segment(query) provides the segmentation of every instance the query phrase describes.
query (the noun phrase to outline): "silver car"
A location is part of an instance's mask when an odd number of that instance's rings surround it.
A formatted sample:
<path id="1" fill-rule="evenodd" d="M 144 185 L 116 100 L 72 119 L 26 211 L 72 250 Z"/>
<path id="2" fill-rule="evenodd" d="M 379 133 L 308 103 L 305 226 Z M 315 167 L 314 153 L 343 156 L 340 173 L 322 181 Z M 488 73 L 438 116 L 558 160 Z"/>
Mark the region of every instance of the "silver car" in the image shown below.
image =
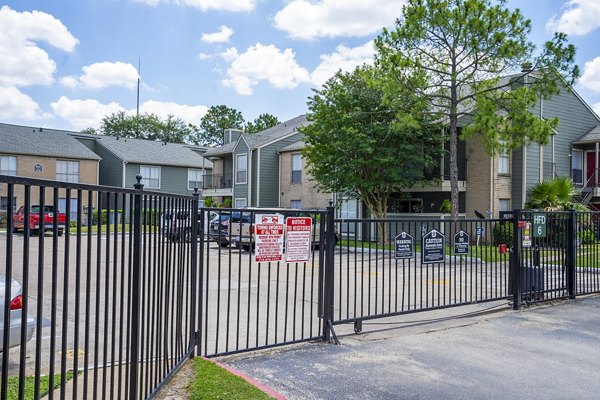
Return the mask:
<path id="1" fill-rule="evenodd" d="M 8 306 L 10 310 L 9 348 L 17 346 L 21 344 L 22 306 L 23 302 L 21 285 L 17 281 L 13 279 L 10 286 L 11 301 Z M 7 287 L 6 277 L 0 275 L 0 352 L 3 352 L 3 339 L 6 330 L 4 324 L 5 294 Z M 26 341 L 30 341 L 35 330 L 35 319 L 34 319 L 26 315 Z"/>

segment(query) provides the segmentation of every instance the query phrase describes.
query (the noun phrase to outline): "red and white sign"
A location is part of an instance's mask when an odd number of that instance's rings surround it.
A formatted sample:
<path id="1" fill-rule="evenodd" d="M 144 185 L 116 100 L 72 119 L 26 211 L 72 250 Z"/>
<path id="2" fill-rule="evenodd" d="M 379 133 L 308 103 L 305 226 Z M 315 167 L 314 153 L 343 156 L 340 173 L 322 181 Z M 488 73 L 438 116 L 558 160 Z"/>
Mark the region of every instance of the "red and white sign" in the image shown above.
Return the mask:
<path id="1" fill-rule="evenodd" d="M 256 245 L 255 250 L 255 260 L 257 263 L 264 262 L 274 262 L 281 261 L 283 257 L 283 237 L 284 233 L 283 216 L 278 214 L 269 215 L 269 214 L 256 215 L 255 223 L 255 241 Z"/>
<path id="2" fill-rule="evenodd" d="M 310 260 L 311 250 L 312 217 L 289 217 L 286 221 L 286 262 L 304 262 Z"/>

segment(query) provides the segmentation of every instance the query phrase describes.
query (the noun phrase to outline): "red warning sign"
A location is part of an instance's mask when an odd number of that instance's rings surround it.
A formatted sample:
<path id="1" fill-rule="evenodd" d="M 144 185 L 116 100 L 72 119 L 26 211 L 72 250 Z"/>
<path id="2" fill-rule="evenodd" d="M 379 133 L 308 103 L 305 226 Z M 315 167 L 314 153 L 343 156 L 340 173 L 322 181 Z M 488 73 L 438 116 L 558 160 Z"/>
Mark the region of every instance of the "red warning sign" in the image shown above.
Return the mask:
<path id="1" fill-rule="evenodd" d="M 278 222 L 283 222 L 279 215 L 261 215 L 256 217 L 257 223 L 255 226 L 255 241 L 256 245 L 255 250 L 255 260 L 257 263 L 264 262 L 276 262 L 282 260 L 283 250 L 283 245 L 284 225 Z"/>
<path id="2" fill-rule="evenodd" d="M 311 248 L 312 219 L 311 217 L 289 217 L 286 221 L 286 262 L 304 262 L 310 260 Z"/>

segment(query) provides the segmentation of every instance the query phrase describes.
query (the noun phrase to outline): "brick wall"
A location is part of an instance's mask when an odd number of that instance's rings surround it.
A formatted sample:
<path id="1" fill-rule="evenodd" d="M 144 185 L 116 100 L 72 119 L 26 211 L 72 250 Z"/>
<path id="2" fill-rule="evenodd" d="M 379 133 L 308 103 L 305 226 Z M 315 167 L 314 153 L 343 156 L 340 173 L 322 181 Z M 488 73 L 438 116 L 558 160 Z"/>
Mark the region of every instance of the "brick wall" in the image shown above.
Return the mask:
<path id="1" fill-rule="evenodd" d="M 300 200 L 303 209 L 322 209 L 328 206 L 328 201 L 332 199 L 332 195 L 328 193 L 321 193 L 316 190 L 314 181 L 307 170 L 305 161 L 303 159 L 303 166 L 301 183 L 297 184 L 291 182 L 292 178 L 292 155 L 300 153 L 297 151 L 295 152 L 285 152 L 280 155 L 281 168 L 280 179 L 280 186 L 281 190 L 280 197 L 280 206 L 286 208 L 290 206 L 292 200 Z"/>

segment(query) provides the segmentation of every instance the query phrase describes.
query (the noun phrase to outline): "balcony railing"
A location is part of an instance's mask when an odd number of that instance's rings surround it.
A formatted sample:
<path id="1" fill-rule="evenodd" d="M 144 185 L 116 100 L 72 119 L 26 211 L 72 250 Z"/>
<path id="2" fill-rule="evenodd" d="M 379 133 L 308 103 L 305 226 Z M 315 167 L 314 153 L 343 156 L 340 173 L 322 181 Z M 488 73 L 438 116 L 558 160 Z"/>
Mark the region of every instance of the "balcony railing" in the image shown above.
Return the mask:
<path id="1" fill-rule="evenodd" d="M 203 181 L 203 189 L 207 190 L 224 189 L 232 189 L 232 179 L 221 175 L 205 175 Z"/>

